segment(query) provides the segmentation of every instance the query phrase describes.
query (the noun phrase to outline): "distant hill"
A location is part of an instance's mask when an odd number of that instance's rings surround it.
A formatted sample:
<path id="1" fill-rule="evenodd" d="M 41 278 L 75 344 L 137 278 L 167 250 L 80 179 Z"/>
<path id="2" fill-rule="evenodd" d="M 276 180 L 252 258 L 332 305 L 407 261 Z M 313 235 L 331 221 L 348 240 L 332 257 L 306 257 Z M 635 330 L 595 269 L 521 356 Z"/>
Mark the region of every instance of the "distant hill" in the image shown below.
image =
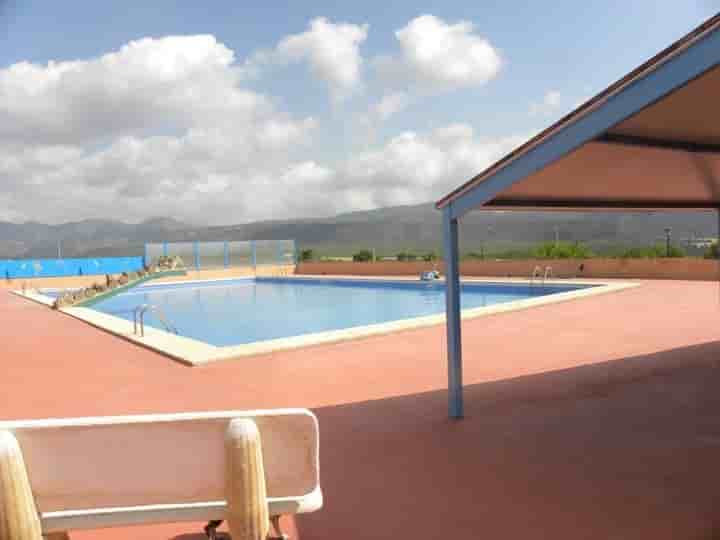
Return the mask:
<path id="1" fill-rule="evenodd" d="M 153 218 L 138 224 L 130 224 L 106 220 L 90 220 L 54 225 L 30 222 L 21 224 L 0 222 L 0 258 L 55 257 L 60 243 L 63 256 L 94 256 L 141 255 L 145 242 L 204 240 L 295 239 L 299 246 L 327 254 L 346 255 L 360 248 L 374 248 L 378 254 L 393 254 L 403 250 L 422 251 L 439 250 L 442 243 L 441 215 L 431 203 L 341 214 L 332 218 L 264 221 L 224 226 L 198 227 L 168 218 Z M 674 242 L 683 243 L 692 237 L 717 236 L 717 218 L 713 213 L 693 212 L 644 213 L 498 212 L 475 211 L 464 217 L 461 223 L 461 242 L 463 251 L 476 251 L 482 246 L 498 249 L 508 249 L 551 240 L 558 234 L 561 240 L 585 242 L 599 252 L 611 245 L 643 245 L 664 241 L 664 227 L 671 227 Z"/>
<path id="2" fill-rule="evenodd" d="M 50 225 L 32 222 L 20 224 L 0 222 L 0 258 L 43 257 L 57 257 L 59 242 L 62 250 L 62 255 L 66 257 L 107 254 L 114 255 L 138 254 L 143 252 L 144 241 L 161 241 L 173 233 L 184 234 L 188 226 L 175 220 L 161 219 L 153 219 L 137 224 L 130 224 L 107 220 L 86 220 L 58 225 Z"/>

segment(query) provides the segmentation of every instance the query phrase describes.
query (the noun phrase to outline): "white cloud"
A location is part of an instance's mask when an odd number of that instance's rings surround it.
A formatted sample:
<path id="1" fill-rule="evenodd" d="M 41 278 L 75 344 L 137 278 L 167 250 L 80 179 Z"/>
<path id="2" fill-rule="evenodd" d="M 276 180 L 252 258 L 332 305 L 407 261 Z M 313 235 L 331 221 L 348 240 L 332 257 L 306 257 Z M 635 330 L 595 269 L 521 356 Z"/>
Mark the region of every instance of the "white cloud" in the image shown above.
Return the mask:
<path id="1" fill-rule="evenodd" d="M 445 141 L 454 140 L 471 139 L 474 134 L 473 128 L 466 124 L 457 123 L 438 128 L 434 131 L 435 137 L 439 140 Z"/>
<path id="2" fill-rule="evenodd" d="M 386 120 L 393 115 L 405 109 L 412 104 L 414 98 L 405 91 L 391 92 L 383 96 L 379 102 L 371 104 L 366 111 L 355 116 L 362 127 L 367 129 L 368 141 L 374 141 L 376 135 L 375 131 L 378 125 Z"/>
<path id="3" fill-rule="evenodd" d="M 434 200 L 487 167 L 524 141 L 525 136 L 512 136 L 486 140 L 476 136 L 471 126 L 464 124 L 452 124 L 426 133 L 408 131 L 400 134 L 376 149 L 356 154 L 332 166 L 322 165 L 312 161 L 295 164 L 281 176 L 278 189 L 289 193 L 286 213 L 301 211 L 306 215 L 330 215 L 338 212 L 394 205 L 423 203 Z M 302 200 L 291 195 L 302 191 Z"/>
<path id="4" fill-rule="evenodd" d="M 341 101 L 360 89 L 362 85 L 362 68 L 363 60 L 360 50 L 361 44 L 367 39 L 368 25 L 359 25 L 347 23 L 334 23 L 325 18 L 320 17 L 310 21 L 307 31 L 287 36 L 280 41 L 273 51 L 259 51 L 244 66 L 245 71 L 252 76 L 256 76 L 266 64 L 307 61 L 314 75 L 327 83 L 334 102 Z"/>
<path id="5" fill-rule="evenodd" d="M 0 70 L 0 183 L 6 190 L 4 200 L 12 199 L 13 210 L 4 212 L 9 217 L 24 216 L 38 220 L 61 221 L 91 217 L 108 217 L 132 220 L 169 213 L 199 220 L 232 220 L 233 211 L 243 211 L 243 191 L 280 174 L 291 160 L 307 145 L 317 122 L 311 118 L 297 119 L 276 109 L 269 98 L 241 87 L 241 72 L 235 61 L 233 52 L 209 35 L 137 40 L 99 58 L 42 64 L 19 63 Z M 221 218 L 213 214 L 209 195 L 224 200 L 219 204 L 232 212 Z M 238 205 L 226 205 L 238 196 Z"/>
<path id="6" fill-rule="evenodd" d="M 531 103 L 529 112 L 531 116 L 549 116 L 555 114 L 561 106 L 561 93 L 556 90 L 549 90 L 544 95 L 542 101 Z"/>
<path id="7" fill-rule="evenodd" d="M 392 92 L 394 93 L 387 94 L 374 106 L 372 110 L 380 119 L 384 120 L 394 114 L 404 109 L 409 105 L 411 100 L 409 96 L 406 92 Z"/>
<path id="8" fill-rule="evenodd" d="M 291 165 L 285 173 L 280 176 L 282 183 L 287 186 L 293 186 L 309 184 L 320 184 L 325 183 L 333 179 L 334 175 L 334 171 L 313 161 L 306 161 Z"/>
<path id="9" fill-rule="evenodd" d="M 408 131 L 393 138 L 378 148 L 356 154 L 338 163 L 321 163 L 313 160 L 288 161 L 285 152 L 264 152 L 261 159 L 253 159 L 230 144 L 217 146 L 213 134 L 194 132 L 181 137 L 122 138 L 100 152 L 89 154 L 73 149 L 46 148 L 27 155 L 14 162 L 14 173 L 25 180 L 13 190 L 5 191 L 5 219 L 34 219 L 57 222 L 91 217 L 136 220 L 154 216 L 169 216 L 202 223 L 236 223 L 271 217 L 275 219 L 331 215 L 338 212 L 400 204 L 411 204 L 434 200 L 500 158 L 524 140 L 522 136 L 488 139 L 477 137 L 470 126 L 458 124 L 423 133 Z M 5 183 L 4 158 L 13 153 L 0 147 L 0 181 Z"/>
<path id="10" fill-rule="evenodd" d="M 412 20 L 404 27 L 394 32 L 400 48 L 400 54 L 392 56 L 385 56 L 375 59 L 375 64 L 381 76 L 390 81 L 431 92 L 437 92 L 481 85 L 496 77 L 501 68 L 502 62 L 499 52 L 491 43 L 474 32 L 474 25 L 467 21 L 450 24 L 439 18 L 432 15 L 422 15 Z"/>
<path id="11" fill-rule="evenodd" d="M 306 217 L 393 204 L 409 204 L 432 200 L 486 167 L 521 142 L 521 137 L 482 139 L 467 125 L 455 124 L 426 133 L 407 131 L 370 150 L 332 162 L 313 156 L 313 135 L 318 123 L 312 118 L 297 118 L 278 109 L 272 99 L 243 87 L 245 64 L 212 36 L 187 36 L 139 40 L 101 57 L 42 65 L 23 63 L 0 69 L 0 186 L 0 219 L 60 222 L 96 217 L 134 221 L 160 215 L 203 223 L 240 223 L 258 219 Z M 403 108 L 415 96 L 400 90 L 380 102 L 375 114 L 386 117 Z M 308 51 L 313 40 L 304 37 L 288 47 Z M 337 81 L 358 81 L 353 74 Z"/>
<path id="12" fill-rule="evenodd" d="M 502 59 L 497 49 L 487 40 L 476 33 L 473 24 L 467 21 L 451 24 L 433 15 L 423 15 L 409 21 L 407 25 L 395 32 L 400 51 L 396 54 L 376 57 L 373 61 L 376 73 L 385 86 L 389 88 L 378 103 L 371 105 L 368 116 L 379 120 L 385 120 L 423 95 L 430 95 L 483 85 L 496 77 L 502 66 Z"/>
<path id="13" fill-rule="evenodd" d="M 95 142 L 115 136 L 158 129 L 181 130 L 200 123 L 225 124 L 251 121 L 253 116 L 271 110 L 271 105 L 265 97 L 239 87 L 240 72 L 234 64 L 234 53 L 211 36 L 174 36 L 158 39 L 147 38 L 131 42 L 114 52 L 89 60 L 54 62 L 42 65 L 23 62 L 0 70 L 0 139 L 27 140 L 33 142 L 70 143 Z"/>
<path id="14" fill-rule="evenodd" d="M 401 134 L 391 139 L 381 148 L 356 155 L 340 165 L 335 174 L 339 184 L 347 187 L 339 198 L 347 207 L 358 206 L 367 208 L 390 205 L 419 203 L 433 200 L 481 171 L 525 140 L 524 136 L 515 136 L 493 139 L 484 139 L 476 137 L 471 126 L 463 124 L 453 124 L 424 134 L 410 131 Z"/>

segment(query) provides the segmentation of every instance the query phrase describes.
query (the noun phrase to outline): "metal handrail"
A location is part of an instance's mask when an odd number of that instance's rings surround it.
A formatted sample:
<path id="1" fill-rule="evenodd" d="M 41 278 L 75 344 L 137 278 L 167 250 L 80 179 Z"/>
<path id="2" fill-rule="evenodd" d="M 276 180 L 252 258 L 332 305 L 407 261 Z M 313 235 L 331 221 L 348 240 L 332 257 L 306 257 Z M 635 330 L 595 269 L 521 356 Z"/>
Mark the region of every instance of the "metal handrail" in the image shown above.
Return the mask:
<path id="1" fill-rule="evenodd" d="M 534 268 L 530 277 L 530 287 L 534 286 L 536 276 L 537 277 L 541 277 L 543 272 L 542 268 L 538 265 L 537 264 Z"/>
<path id="2" fill-rule="evenodd" d="M 541 278 L 541 285 L 544 287 L 548 278 L 553 276 L 553 271 L 551 266 L 546 266 L 544 270 L 538 264 L 534 268 L 530 278 L 530 288 L 535 284 L 535 278 Z"/>
<path id="3" fill-rule="evenodd" d="M 138 324 L 139 326 L 139 336 L 144 338 L 144 316 L 149 311 L 155 314 L 157 318 L 167 330 L 177 335 L 179 334 L 178 330 L 171 324 L 169 322 L 163 312 L 158 306 L 147 304 L 143 304 L 136 307 L 133 311 L 133 321 L 134 325 L 133 333 L 138 336 Z"/>

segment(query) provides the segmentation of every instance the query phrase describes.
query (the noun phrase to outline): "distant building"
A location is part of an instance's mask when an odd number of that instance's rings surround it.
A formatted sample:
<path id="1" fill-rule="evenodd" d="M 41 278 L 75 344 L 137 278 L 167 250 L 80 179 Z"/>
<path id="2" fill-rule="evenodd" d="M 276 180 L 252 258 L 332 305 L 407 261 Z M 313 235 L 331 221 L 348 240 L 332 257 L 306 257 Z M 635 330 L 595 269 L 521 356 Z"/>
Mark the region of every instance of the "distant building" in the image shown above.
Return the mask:
<path id="1" fill-rule="evenodd" d="M 687 240 L 688 245 L 699 249 L 704 249 L 710 247 L 714 243 L 718 241 L 718 239 L 713 237 L 695 237 Z"/>

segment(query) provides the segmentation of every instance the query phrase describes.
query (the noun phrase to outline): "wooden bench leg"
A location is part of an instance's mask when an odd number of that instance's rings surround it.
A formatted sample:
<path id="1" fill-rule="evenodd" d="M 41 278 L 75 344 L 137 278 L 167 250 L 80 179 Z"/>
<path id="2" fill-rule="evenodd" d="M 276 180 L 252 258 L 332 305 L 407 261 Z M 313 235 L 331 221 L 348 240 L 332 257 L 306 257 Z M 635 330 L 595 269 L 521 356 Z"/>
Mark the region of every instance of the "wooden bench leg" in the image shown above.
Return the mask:
<path id="1" fill-rule="evenodd" d="M 225 492 L 227 504 L 227 521 L 233 540 L 265 540 L 269 530 L 269 520 L 265 478 L 260 435 L 256 423 L 249 419 L 235 419 L 230 422 L 226 432 L 225 443 L 226 464 L 225 477 Z"/>
<path id="2" fill-rule="evenodd" d="M 31 489 L 21 450 L 15 437 L 10 431 L 0 431 L 0 540 L 42 540 L 41 525 Z"/>

